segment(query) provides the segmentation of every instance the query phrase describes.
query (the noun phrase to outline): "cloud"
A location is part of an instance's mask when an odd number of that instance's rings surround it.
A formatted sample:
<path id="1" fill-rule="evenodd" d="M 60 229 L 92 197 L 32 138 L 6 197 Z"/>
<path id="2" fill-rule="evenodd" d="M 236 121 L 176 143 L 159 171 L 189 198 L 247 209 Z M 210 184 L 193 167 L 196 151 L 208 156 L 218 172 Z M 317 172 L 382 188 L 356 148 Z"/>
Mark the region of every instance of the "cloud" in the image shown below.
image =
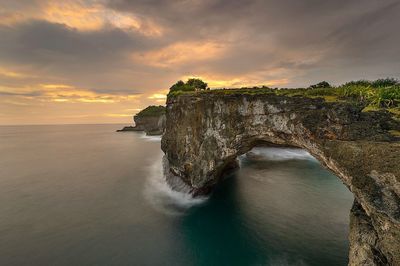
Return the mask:
<path id="1" fill-rule="evenodd" d="M 111 26 L 122 29 L 134 30 L 148 36 L 157 36 L 162 34 L 162 27 L 153 23 L 145 18 L 140 18 L 128 13 L 107 9 L 102 3 L 102 1 L 87 1 L 83 0 L 63 1 L 37 0 L 31 1 L 4 1 L 3 7 L 0 11 L 2 17 L 0 24 L 5 25 L 11 25 L 25 21 L 32 20 L 44 20 L 52 23 L 63 24 L 69 27 L 84 31 L 98 30 L 104 27 Z"/>
<path id="2" fill-rule="evenodd" d="M 62 24 L 56 24 L 46 21 L 30 20 L 11 26 L 0 26 L 0 55 L 1 65 L 5 66 L 24 67 L 33 75 L 40 76 L 45 79 L 54 78 L 64 81 L 73 81 L 75 85 L 91 88 L 100 92 L 106 91 L 125 92 L 130 91 L 137 92 L 155 85 L 150 85 L 152 70 L 138 62 L 134 62 L 130 55 L 135 52 L 147 51 L 161 46 L 163 41 L 155 41 L 152 37 L 146 36 L 136 32 L 128 31 L 113 27 L 92 31 L 79 31 Z"/>
<path id="3" fill-rule="evenodd" d="M 9 69 L 0 67 L 0 77 L 5 78 L 19 79 L 23 79 L 29 77 L 35 77 L 28 74 L 19 72 Z"/>
<path id="4" fill-rule="evenodd" d="M 137 53 L 133 54 L 133 60 L 140 62 L 141 64 L 159 67 L 164 68 L 172 68 L 178 65 L 199 64 L 197 63 L 207 61 L 211 59 L 220 57 L 224 50 L 222 44 L 211 42 L 177 42 L 173 44 L 157 50 L 153 50 L 148 52 L 142 53 Z"/>
<path id="5" fill-rule="evenodd" d="M 197 0 L 177 1 L 157 0 L 147 1 L 109 0 L 108 6 L 116 10 L 127 11 L 140 16 L 148 16 L 154 19 L 156 23 L 164 25 L 177 40 L 189 42 L 193 40 L 221 43 L 226 50 L 213 60 L 204 62 L 203 65 L 175 66 L 178 71 L 190 73 L 205 72 L 228 75 L 251 75 L 263 69 L 265 74 L 270 69 L 285 68 L 281 73 L 287 76 L 274 76 L 275 79 L 289 78 L 291 85 L 306 85 L 314 80 L 331 78 L 333 82 L 343 82 L 349 74 L 356 78 L 365 75 L 365 64 L 369 64 L 370 73 L 377 72 L 371 78 L 382 75 L 382 68 L 387 70 L 388 74 L 392 74 L 395 59 L 399 62 L 400 57 L 397 45 L 399 36 L 395 36 L 396 28 L 400 23 L 398 1 L 352 0 L 327 1 L 305 0 L 298 1 L 280 0 L 263 1 L 259 0 L 236 1 L 220 0 Z M 339 73 L 330 76 L 328 71 L 334 71 Z M 373 64 L 378 60 L 379 67 Z M 362 56 L 363 62 L 358 62 Z"/>
<path id="6" fill-rule="evenodd" d="M 10 27 L 4 26 L 0 28 L 1 37 L 3 41 L 0 47 L 0 56 L 4 59 L 24 63 L 48 64 L 53 63 L 85 63 L 90 64 L 94 62 L 103 62 L 108 59 L 121 56 L 127 51 L 136 50 L 142 50 L 152 46 L 146 42 L 146 39 L 134 34 L 129 34 L 122 30 L 115 28 L 106 29 L 98 31 L 82 32 L 62 24 L 56 24 L 45 21 L 36 20 L 32 20 Z"/>
<path id="7" fill-rule="evenodd" d="M 293 87 L 304 86 L 323 80 L 336 84 L 350 80 L 363 78 L 370 79 L 389 76 L 400 77 L 400 35 L 396 34 L 400 19 L 400 3 L 396 0 L 379 1 L 373 0 L 340 0 L 334 1 L 300 0 L 296 1 L 286 0 L 149 0 L 145 1 L 125 0 L 81 0 L 61 1 L 39 0 L 3 0 L 0 10 L 0 74 L 1 108 L 9 111 L 10 116 L 19 117 L 30 108 L 30 112 L 38 112 L 37 119 L 41 119 L 39 113 L 51 108 L 56 110 L 50 121 L 56 120 L 56 113 L 69 119 L 89 119 L 94 117 L 95 110 L 101 110 L 101 114 L 127 114 L 126 109 L 140 109 L 149 104 L 160 104 L 165 100 L 160 96 L 177 80 L 195 76 L 203 78 L 213 87 L 233 87 L 261 85 Z M 117 119 L 119 116 L 102 116 L 95 119 Z M 76 105 L 84 112 L 89 105 L 87 113 L 78 115 Z"/>
<path id="8" fill-rule="evenodd" d="M 128 94 L 120 95 L 103 93 L 99 93 L 83 88 L 78 88 L 70 85 L 64 84 L 38 84 L 29 86 L 21 87 L 10 87 L 0 86 L 0 95 L 15 96 L 19 96 L 25 98 L 25 99 L 34 97 L 37 101 L 47 102 L 51 101 L 58 102 L 68 102 L 75 103 L 73 102 L 96 103 L 114 103 L 124 101 L 129 101 L 138 97 L 141 94 Z"/>

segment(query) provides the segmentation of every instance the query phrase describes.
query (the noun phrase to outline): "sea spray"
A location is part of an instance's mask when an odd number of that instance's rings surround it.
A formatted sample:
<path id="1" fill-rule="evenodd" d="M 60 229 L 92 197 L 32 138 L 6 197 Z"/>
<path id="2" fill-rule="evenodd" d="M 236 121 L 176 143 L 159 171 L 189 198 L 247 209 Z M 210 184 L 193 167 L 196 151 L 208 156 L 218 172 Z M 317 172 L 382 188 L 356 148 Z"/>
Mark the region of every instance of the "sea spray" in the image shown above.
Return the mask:
<path id="1" fill-rule="evenodd" d="M 160 142 L 161 140 L 161 136 L 157 135 L 152 136 L 146 135 L 147 134 L 143 132 L 143 134 L 139 137 L 147 141 L 156 142 Z"/>
<path id="2" fill-rule="evenodd" d="M 264 147 L 257 147 L 248 152 L 245 156 L 254 160 L 263 160 L 276 161 L 299 160 L 316 160 L 312 155 L 305 150 L 296 148 L 284 148 Z"/>
<path id="3" fill-rule="evenodd" d="M 207 197 L 194 197 L 190 194 L 191 188 L 184 183 L 179 177 L 168 175 L 166 175 L 168 167 L 168 159 L 164 156 L 160 155 L 149 168 L 150 175 L 147 180 L 144 191 L 145 197 L 152 207 L 158 211 L 171 215 L 182 215 L 190 207 L 204 203 L 207 199 Z M 273 148 L 257 147 L 241 157 L 241 159 L 248 157 L 254 160 L 268 160 L 275 161 L 298 160 L 316 160 L 313 156 L 304 150 L 293 148 Z M 149 141 L 158 141 L 161 139 L 157 136 L 148 136 L 144 135 L 140 137 Z M 242 160 L 239 160 L 240 166 Z"/>
<path id="4" fill-rule="evenodd" d="M 158 211 L 171 215 L 183 215 L 190 207 L 204 203 L 207 199 L 207 197 L 194 197 L 190 194 L 191 188 L 184 183 L 179 177 L 173 176 L 169 173 L 167 177 L 168 161 L 165 156 L 160 155 L 149 168 L 150 175 L 147 180 L 144 191 L 145 197 L 152 206 Z M 247 157 L 253 160 L 266 160 L 275 161 L 298 160 L 315 160 L 315 158 L 305 150 L 293 148 L 284 148 L 256 147 L 246 154 L 240 157 L 242 159 Z M 149 141 L 159 141 L 159 136 L 146 136 L 144 135 L 141 137 Z M 238 164 L 241 166 L 241 159 Z"/>
<path id="5" fill-rule="evenodd" d="M 149 171 L 150 173 L 145 186 L 144 193 L 145 197 L 155 210 L 171 215 L 180 215 L 184 214 L 186 210 L 193 206 L 204 203 L 207 199 L 206 197 L 194 197 L 188 192 L 190 191 L 178 177 L 171 177 L 170 175 L 167 183 L 167 177 L 165 173 L 166 165 L 168 163 L 166 158 L 159 156 L 150 167 Z"/>

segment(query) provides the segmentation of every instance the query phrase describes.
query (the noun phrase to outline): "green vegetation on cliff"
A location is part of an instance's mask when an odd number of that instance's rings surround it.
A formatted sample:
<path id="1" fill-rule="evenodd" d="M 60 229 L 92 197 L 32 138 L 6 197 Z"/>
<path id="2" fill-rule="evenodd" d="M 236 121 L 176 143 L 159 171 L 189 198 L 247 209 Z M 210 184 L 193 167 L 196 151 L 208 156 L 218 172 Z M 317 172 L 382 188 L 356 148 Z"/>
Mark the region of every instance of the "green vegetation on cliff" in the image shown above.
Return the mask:
<path id="1" fill-rule="evenodd" d="M 167 109 L 163 106 L 149 106 L 139 112 L 136 116 L 141 117 L 157 116 L 161 116 L 161 115 L 165 114 L 165 109 Z"/>
<path id="2" fill-rule="evenodd" d="M 265 86 L 248 88 L 248 87 L 233 89 L 220 89 L 196 91 L 193 89 L 172 89 L 176 84 L 171 88 L 169 96 L 175 96 L 183 94 L 203 93 L 207 93 L 229 95 L 241 94 L 250 95 L 271 94 L 299 97 L 317 98 L 318 97 L 323 98 L 329 102 L 345 101 L 364 106 L 366 111 L 370 111 L 384 109 L 389 111 L 400 118 L 400 83 L 397 79 L 391 78 L 386 78 L 373 81 L 364 80 L 352 81 L 336 87 L 330 85 L 327 81 L 320 82 L 307 88 L 287 89 L 273 89 Z M 186 84 L 181 81 L 177 84 Z"/>
<path id="3" fill-rule="evenodd" d="M 174 84 L 170 89 L 170 94 L 173 93 L 184 92 L 202 90 L 206 90 L 207 88 L 207 83 L 206 83 L 200 79 L 192 78 L 190 79 L 188 79 L 186 83 L 181 80 Z"/>
<path id="4" fill-rule="evenodd" d="M 327 82 L 325 81 L 321 81 L 323 82 L 320 82 L 316 84 L 312 85 L 309 87 L 310 89 L 321 88 L 331 88 L 332 86 Z"/>
<path id="5" fill-rule="evenodd" d="M 359 102 L 368 106 L 378 108 L 394 108 L 400 106 L 400 84 L 393 85 L 385 87 L 375 87 L 371 85 L 365 85 L 352 82 L 350 82 L 337 87 L 327 88 L 303 89 L 279 90 L 276 93 L 281 95 L 315 97 L 321 97 L 332 100 L 341 100 Z"/>

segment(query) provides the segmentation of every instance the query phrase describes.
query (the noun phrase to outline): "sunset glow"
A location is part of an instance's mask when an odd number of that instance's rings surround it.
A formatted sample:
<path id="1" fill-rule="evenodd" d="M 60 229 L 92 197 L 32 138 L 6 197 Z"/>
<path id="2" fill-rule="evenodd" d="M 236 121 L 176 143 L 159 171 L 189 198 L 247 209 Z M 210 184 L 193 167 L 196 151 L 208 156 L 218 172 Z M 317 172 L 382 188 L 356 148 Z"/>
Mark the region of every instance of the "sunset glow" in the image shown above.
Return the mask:
<path id="1" fill-rule="evenodd" d="M 398 1 L 339 1 L 342 3 L 309 3 L 300 0 L 295 6 L 281 2 L 246 1 L 234 3 L 222 1 L 144 1 L 83 0 L 61 1 L 38 0 L 30 2 L 1 0 L 0 12 L 0 124 L 83 123 L 131 122 L 131 116 L 150 104 L 164 104 L 169 87 L 177 81 L 195 77 L 205 80 L 211 88 L 232 88 L 248 86 L 303 87 L 325 79 L 335 85 L 351 79 L 372 79 L 389 76 L 399 77 L 400 61 L 398 47 L 398 35 L 393 33 L 392 25 L 398 25 Z M 299 9 L 308 11 L 300 14 L 295 13 Z"/>

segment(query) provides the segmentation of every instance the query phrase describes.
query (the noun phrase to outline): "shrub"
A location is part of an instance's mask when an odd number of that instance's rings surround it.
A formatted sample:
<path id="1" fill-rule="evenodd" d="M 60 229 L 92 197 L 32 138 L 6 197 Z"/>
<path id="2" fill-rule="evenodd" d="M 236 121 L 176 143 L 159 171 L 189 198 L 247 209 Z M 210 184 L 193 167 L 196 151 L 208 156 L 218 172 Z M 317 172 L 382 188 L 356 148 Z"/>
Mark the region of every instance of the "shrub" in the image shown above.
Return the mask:
<path id="1" fill-rule="evenodd" d="M 336 94 L 336 93 L 335 89 L 331 88 L 316 88 L 309 90 L 305 90 L 304 93 L 305 95 L 310 96 L 332 96 Z"/>
<path id="2" fill-rule="evenodd" d="M 356 81 L 352 81 L 348 82 L 341 86 L 362 86 L 367 87 L 372 85 L 372 82 L 367 80 L 360 80 Z"/>
<path id="3" fill-rule="evenodd" d="M 372 91 L 371 87 L 367 87 L 360 85 L 342 85 L 344 86 L 340 86 L 337 90 L 337 95 L 340 97 L 346 97 L 357 98 L 361 100 L 364 100 Z"/>
<path id="4" fill-rule="evenodd" d="M 386 107 L 388 108 L 393 107 L 400 106 L 400 85 L 396 85 L 398 86 L 386 87 L 385 87 L 377 89 L 375 93 L 371 94 L 370 101 L 372 106 L 379 107 Z"/>
<path id="5" fill-rule="evenodd" d="M 388 108 L 391 107 L 397 107 L 400 103 L 400 85 L 393 86 L 387 87 L 378 87 L 355 85 L 346 85 L 346 84 L 337 88 L 337 94 L 339 97 L 350 98 L 363 102 L 368 105 L 379 108 L 384 107 Z"/>
<path id="6" fill-rule="evenodd" d="M 186 83 L 180 80 L 172 86 L 170 88 L 170 92 L 185 91 L 205 90 L 207 89 L 207 83 L 203 82 L 201 79 L 191 78 L 192 79 L 188 79 L 188 80 Z"/>
<path id="7" fill-rule="evenodd" d="M 175 84 L 170 87 L 170 92 L 179 91 L 186 91 L 195 90 L 193 89 L 183 82 L 184 81 L 179 80 L 179 81 L 175 83 Z"/>
<path id="8" fill-rule="evenodd" d="M 387 78 L 383 79 L 378 79 L 372 82 L 371 85 L 371 86 L 375 88 L 388 87 L 398 85 L 400 85 L 399 81 L 397 79 L 393 78 Z"/>
<path id="9" fill-rule="evenodd" d="M 201 79 L 191 78 L 192 79 L 188 79 L 188 82 L 187 80 L 186 85 L 190 87 L 195 89 L 204 90 L 206 89 L 208 84 L 202 81 Z"/>
<path id="10" fill-rule="evenodd" d="M 166 113 L 165 112 L 166 108 L 163 106 L 149 106 L 139 112 L 138 114 L 137 112 L 137 116 L 141 117 L 152 116 L 159 116 Z"/>
<path id="11" fill-rule="evenodd" d="M 324 81 L 323 81 L 321 82 L 320 82 L 316 84 L 310 86 L 309 88 L 313 89 L 320 88 L 331 88 L 331 86 L 328 82 Z"/>

